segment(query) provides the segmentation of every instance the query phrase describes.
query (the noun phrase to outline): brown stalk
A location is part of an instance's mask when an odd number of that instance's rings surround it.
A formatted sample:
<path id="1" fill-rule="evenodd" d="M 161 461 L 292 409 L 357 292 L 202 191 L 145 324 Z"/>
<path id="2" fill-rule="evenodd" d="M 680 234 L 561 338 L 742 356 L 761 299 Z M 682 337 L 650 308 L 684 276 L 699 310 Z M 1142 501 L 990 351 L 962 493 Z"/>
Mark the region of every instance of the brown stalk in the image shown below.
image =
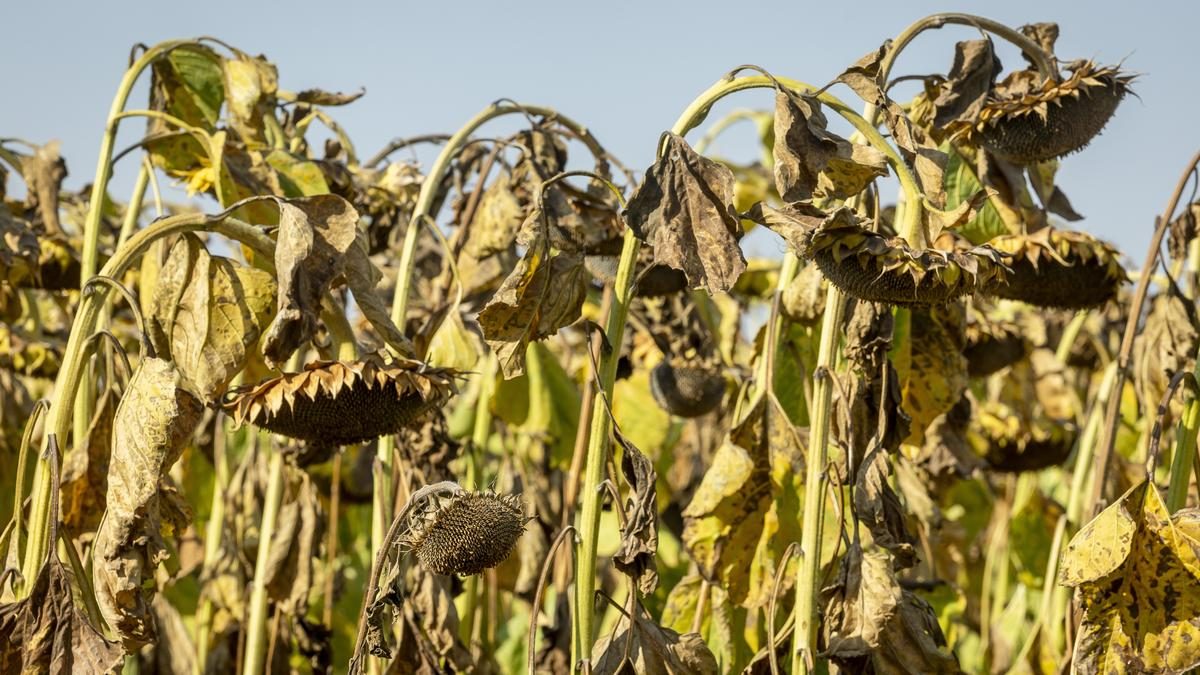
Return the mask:
<path id="1" fill-rule="evenodd" d="M 1135 338 L 1154 269 L 1157 263 L 1164 236 L 1183 193 L 1192 175 L 1200 164 L 1200 151 L 1190 159 L 1187 169 L 1182 175 L 1163 213 L 1158 219 L 1131 305 L 1118 356 L 1113 394 L 1109 399 L 1104 420 L 1102 439 L 1095 452 L 1094 478 L 1091 494 L 1093 506 L 1091 517 L 1095 517 L 1105 506 L 1104 493 L 1112 452 L 1115 444 L 1116 430 L 1120 409 L 1121 395 L 1129 370 Z"/>

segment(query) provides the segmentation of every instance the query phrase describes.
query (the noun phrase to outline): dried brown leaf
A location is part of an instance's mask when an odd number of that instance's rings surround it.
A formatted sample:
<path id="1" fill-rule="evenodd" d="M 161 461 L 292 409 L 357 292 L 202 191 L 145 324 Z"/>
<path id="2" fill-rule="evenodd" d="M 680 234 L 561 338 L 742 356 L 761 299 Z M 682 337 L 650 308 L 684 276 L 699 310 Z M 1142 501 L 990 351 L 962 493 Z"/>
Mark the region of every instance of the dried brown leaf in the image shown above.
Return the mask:
<path id="1" fill-rule="evenodd" d="M 734 206 L 734 174 L 724 165 L 698 155 L 681 136 L 666 134 L 663 155 L 646 171 L 646 178 L 630 199 L 626 213 L 629 226 L 638 238 L 649 243 L 653 249 L 655 262 L 683 271 L 690 287 L 704 287 L 711 293 L 728 291 L 746 267 L 745 259 L 737 243 L 743 231 Z"/>
<path id="2" fill-rule="evenodd" d="M 932 102 L 934 109 L 934 126 L 941 128 L 958 121 L 974 124 L 986 101 L 996 77 L 1001 73 L 1002 67 L 989 39 L 957 42 L 954 61 L 946 81 L 939 86 L 936 97 Z"/>
<path id="3" fill-rule="evenodd" d="M 512 378 L 524 372 L 526 347 L 533 342 L 555 334 L 559 329 L 577 321 L 586 295 L 590 276 L 584 267 L 582 256 L 564 253 L 552 254 L 544 240 L 531 243 L 525 255 L 477 317 L 485 338 L 499 359 L 505 378 Z"/>
<path id="4" fill-rule="evenodd" d="M 633 493 L 626 511 L 627 522 L 621 533 L 621 541 L 613 560 L 616 567 L 635 581 L 640 592 L 644 595 L 652 594 L 658 584 L 658 575 L 655 561 L 658 547 L 658 509 L 655 486 L 658 477 L 652 462 L 614 428 L 614 434 L 622 448 L 621 471 Z"/>
<path id="5" fill-rule="evenodd" d="M 172 360 L 193 389 L 203 398 L 210 401 L 217 400 L 224 392 L 232 378 L 245 367 L 251 350 L 262 334 L 272 311 L 277 288 L 270 273 L 248 267 L 228 258 L 210 255 L 199 239 L 189 234 L 175 241 L 160 272 L 148 319 L 148 327 L 164 357 Z"/>
<path id="6" fill-rule="evenodd" d="M 172 500 L 163 498 L 159 482 L 180 455 L 200 419 L 204 407 L 196 396 L 182 388 L 182 377 L 172 363 L 156 358 L 145 358 L 137 369 L 118 405 L 113 425 L 113 438 L 107 498 L 107 512 L 95 540 L 94 582 L 98 604 L 107 623 L 128 647 L 140 646 L 154 639 L 154 626 L 148 604 L 154 594 L 155 569 L 167 555 L 162 532 L 175 518 Z"/>
<path id="7" fill-rule="evenodd" d="M 275 255 L 278 284 L 278 312 L 267 332 L 262 351 L 269 364 L 278 367 L 315 332 L 321 308 L 321 299 L 344 266 L 346 253 L 354 244 L 357 234 L 358 213 L 347 201 L 333 194 L 279 201 L 279 234 Z"/>
<path id="8" fill-rule="evenodd" d="M 776 94 L 774 139 L 775 181 L 780 196 L 788 203 L 813 199 L 845 199 L 862 191 L 873 181 L 888 174 L 887 164 L 883 154 L 871 146 L 851 143 L 827 130 L 827 122 L 817 98 L 779 89 Z"/>
<path id="9" fill-rule="evenodd" d="M 715 675 L 719 672 L 716 658 L 698 633 L 686 633 L 682 635 L 670 629 L 659 626 L 646 616 L 640 605 L 636 605 L 632 628 L 628 619 L 621 618 L 613 633 L 598 640 L 592 648 L 594 662 L 592 672 L 596 675 L 622 675 L 636 672 L 640 675 Z"/>

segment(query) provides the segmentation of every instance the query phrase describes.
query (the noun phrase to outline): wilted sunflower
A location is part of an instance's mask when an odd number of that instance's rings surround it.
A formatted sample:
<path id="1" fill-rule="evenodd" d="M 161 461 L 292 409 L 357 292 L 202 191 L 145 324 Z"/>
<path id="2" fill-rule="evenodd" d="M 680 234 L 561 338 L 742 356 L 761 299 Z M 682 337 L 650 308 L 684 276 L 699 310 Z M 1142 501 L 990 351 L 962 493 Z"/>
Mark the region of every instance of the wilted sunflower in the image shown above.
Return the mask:
<path id="1" fill-rule="evenodd" d="M 846 294 L 859 299 L 901 306 L 914 306 L 943 304 L 974 292 L 982 286 L 1003 281 L 1006 270 L 1001 255 L 987 245 L 968 248 L 954 246 L 954 250 L 912 249 L 903 238 L 884 236 L 857 225 L 832 220 L 815 229 L 807 237 L 806 255 L 814 260 L 826 278 Z"/>
<path id="2" fill-rule="evenodd" d="M 992 283 L 985 289 L 989 294 L 1003 298 L 1023 301 L 1037 306 L 1067 309 L 1083 309 L 1097 307 L 1116 297 L 1120 287 L 1128 278 L 1119 261 L 1119 253 L 1115 248 L 1082 232 L 1062 231 L 1047 227 L 1031 235 L 1005 235 L 992 240 L 988 243 L 1005 254 L 1011 270 L 1003 279 L 1008 283 Z"/>
<path id="3" fill-rule="evenodd" d="M 680 359 L 664 358 L 650 373 L 651 392 L 658 404 L 672 414 L 687 418 L 699 417 L 717 408 L 723 400 L 726 390 L 726 381 L 719 368 L 713 365 Z"/>
<path id="4" fill-rule="evenodd" d="M 385 366 L 371 361 L 320 361 L 308 364 L 301 372 L 284 374 L 257 384 L 240 387 L 229 393 L 223 406 L 239 425 L 247 422 L 281 435 L 302 440 L 321 447 L 338 446 L 368 441 L 415 425 L 433 410 L 443 405 L 453 392 L 455 370 L 431 367 L 419 362 L 402 360 Z"/>
<path id="5" fill-rule="evenodd" d="M 1062 464 L 1070 454 L 1077 436 L 1077 427 L 1072 423 L 1053 420 L 1043 415 L 1027 418 L 1002 403 L 990 401 L 979 408 L 968 435 L 972 445 L 991 467 L 997 471 L 1014 472 L 1034 471 Z"/>
<path id="6" fill-rule="evenodd" d="M 524 505 L 518 495 L 500 495 L 488 492 L 472 492 L 459 489 L 449 494 L 436 494 L 424 499 L 408 517 L 408 533 L 403 544 L 413 552 L 424 567 L 434 573 L 446 575 L 473 575 L 500 564 L 512 553 L 529 519 L 524 515 Z"/>
<path id="7" fill-rule="evenodd" d="M 1012 365 L 1022 359 L 1027 354 L 1027 344 L 1017 325 L 1007 321 L 990 319 L 983 312 L 970 314 L 966 329 L 966 347 L 963 353 L 967 360 L 968 375 L 972 377 L 985 377 Z"/>
<path id="8" fill-rule="evenodd" d="M 1001 158 L 1019 164 L 1029 164 L 1061 157 L 1081 149 L 1100 133 L 1126 94 L 1134 77 L 1112 66 L 1100 66 L 1089 60 L 1080 60 L 1067 65 L 1071 75 L 1058 82 L 1045 79 L 1035 70 L 1023 70 L 1012 73 L 993 88 L 974 125 L 963 128 L 960 132 Z"/>

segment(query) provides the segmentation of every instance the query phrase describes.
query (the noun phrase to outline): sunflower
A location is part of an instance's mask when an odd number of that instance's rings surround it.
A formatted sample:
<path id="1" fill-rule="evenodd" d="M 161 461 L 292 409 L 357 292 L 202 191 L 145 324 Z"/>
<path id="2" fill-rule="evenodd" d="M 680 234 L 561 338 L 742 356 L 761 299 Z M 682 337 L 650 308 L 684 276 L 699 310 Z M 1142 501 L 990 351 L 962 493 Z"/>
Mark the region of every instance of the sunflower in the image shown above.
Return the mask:
<path id="1" fill-rule="evenodd" d="M 442 406 L 454 391 L 455 370 L 430 367 L 420 362 L 401 360 L 388 365 L 380 365 L 373 361 L 319 361 L 306 365 L 301 372 L 284 374 L 259 383 L 238 388 L 228 394 L 223 405 L 238 425 L 249 423 L 275 433 L 323 447 L 338 446 L 368 441 L 416 425 L 429 413 Z"/>
<path id="2" fill-rule="evenodd" d="M 1004 235 L 988 242 L 1005 255 L 1011 271 L 1004 276 L 1007 283 L 992 283 L 985 292 L 1003 298 L 1022 301 L 1036 306 L 1066 309 L 1083 309 L 1097 307 L 1116 297 L 1120 287 L 1128 278 L 1119 261 L 1119 253 L 1115 248 L 1082 232 L 1062 231 L 1047 227 L 1031 235 Z"/>
<path id="3" fill-rule="evenodd" d="M 477 574 L 504 561 L 514 549 L 528 520 L 524 514 L 524 505 L 518 495 L 499 495 L 494 493 L 457 490 L 450 494 L 432 496 L 422 502 L 409 517 L 408 532 L 403 544 L 412 551 L 426 569 L 441 575 L 468 575 Z"/>
<path id="4" fill-rule="evenodd" d="M 1001 255 L 989 246 L 955 247 L 951 250 L 911 248 L 903 238 L 885 236 L 856 225 L 833 220 L 815 229 L 808 236 L 805 254 L 815 261 L 824 276 L 846 294 L 859 299 L 901 306 L 943 305 L 975 291 L 982 286 L 1003 281 L 1006 270 Z"/>
<path id="5" fill-rule="evenodd" d="M 1029 164 L 1058 158 L 1082 149 L 1101 132 L 1126 94 L 1134 77 L 1112 66 L 1099 66 L 1090 60 L 1080 60 L 1067 65 L 1071 75 L 1057 82 L 1043 78 L 1036 70 L 1015 71 L 994 87 L 974 124 L 959 127 L 957 133 L 967 137 L 974 145 L 981 145 L 998 157 L 1019 164 Z"/>

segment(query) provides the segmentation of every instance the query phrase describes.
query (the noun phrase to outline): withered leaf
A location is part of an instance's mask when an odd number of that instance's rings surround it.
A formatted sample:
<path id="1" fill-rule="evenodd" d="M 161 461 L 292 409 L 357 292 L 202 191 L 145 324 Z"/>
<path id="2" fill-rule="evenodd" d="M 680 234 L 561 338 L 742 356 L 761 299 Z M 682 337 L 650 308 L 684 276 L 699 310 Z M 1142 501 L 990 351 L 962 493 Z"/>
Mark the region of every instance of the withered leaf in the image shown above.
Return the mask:
<path id="1" fill-rule="evenodd" d="M 266 146 L 264 117 L 274 114 L 274 106 L 278 85 L 278 74 L 275 66 L 261 57 L 253 57 L 240 52 L 237 57 L 222 61 L 223 69 L 225 94 L 230 124 L 248 147 L 256 148 Z"/>
<path id="2" fill-rule="evenodd" d="M 782 89 L 776 92 L 774 131 L 775 179 L 777 190 L 785 202 L 794 202 L 815 199 L 845 199 L 860 192 L 874 180 L 889 173 L 884 154 L 869 145 L 855 144 L 828 131 L 826 119 L 817 98 Z"/>
<path id="3" fill-rule="evenodd" d="M 879 81 L 880 69 L 882 62 L 888 51 L 889 47 L 886 43 L 865 55 L 840 74 L 835 80 L 847 85 L 866 101 L 876 103 L 878 94 L 885 83 Z"/>
<path id="4" fill-rule="evenodd" d="M 13 215 L 6 206 L 0 204 L 0 279 L 14 286 L 27 279 L 35 278 L 38 274 L 41 251 L 38 238 L 28 222 Z"/>
<path id="5" fill-rule="evenodd" d="M 512 190 L 507 176 L 502 175 L 491 183 L 483 192 L 470 223 L 465 225 L 470 229 L 465 240 L 463 252 L 476 258 L 481 259 L 505 250 L 512 246 L 525 218 L 521 203 Z M 530 218 L 535 224 L 540 221 L 541 213 L 531 214 Z"/>
<path id="6" fill-rule="evenodd" d="M 932 102 L 934 109 L 934 123 L 936 127 L 944 127 L 958 121 L 974 124 L 985 103 L 995 80 L 1003 68 L 989 39 L 957 42 L 954 61 L 946 81 L 940 85 L 936 98 Z"/>
<path id="7" fill-rule="evenodd" d="M 1156 486 L 1143 480 L 1086 525 L 1072 539 L 1063 556 L 1059 583 L 1079 589 L 1084 609 L 1073 661 L 1079 673 L 1134 673 L 1149 672 L 1182 673 L 1200 665 L 1200 535 L 1195 509 L 1184 509 L 1170 516 Z"/>
<path id="8" fill-rule="evenodd" d="M 905 526 L 905 510 L 899 498 L 892 489 L 888 479 L 891 469 L 887 453 L 881 445 L 876 445 L 867 455 L 858 474 L 854 494 L 855 516 L 869 531 L 875 544 L 891 553 L 897 569 L 909 568 L 916 563 L 915 539 Z"/>
<path id="9" fill-rule="evenodd" d="M 66 164 L 59 151 L 60 142 L 56 140 L 37 147 L 32 155 L 21 155 L 20 166 L 27 188 L 26 203 L 27 213 L 31 210 L 36 212 L 35 222 L 39 222 L 45 232 L 51 235 L 63 235 L 59 219 L 59 194 L 63 181 L 68 174 Z"/>
<path id="10" fill-rule="evenodd" d="M 897 147 L 908 164 L 912 167 L 926 199 L 931 205 L 940 208 L 945 202 L 943 179 L 948 159 L 947 154 L 941 150 L 927 132 L 913 123 L 903 109 L 880 93 L 880 97 L 886 104 L 881 107 L 886 125 Z"/>
<path id="11" fill-rule="evenodd" d="M 1197 349 L 1200 344 L 1200 331 L 1194 304 L 1186 298 L 1176 284 L 1172 282 L 1164 291 L 1154 298 L 1143 328 L 1135 340 L 1135 364 L 1134 379 L 1141 400 L 1147 402 L 1159 402 L 1167 390 L 1171 378 L 1177 372 L 1192 372 Z"/>
<path id="12" fill-rule="evenodd" d="M 269 596 L 288 612 L 302 617 L 307 611 L 309 594 L 314 581 L 313 562 L 318 556 L 323 530 L 323 520 L 316 488 L 306 472 L 288 466 L 293 496 L 280 508 L 276 529 L 270 547 L 265 574 Z"/>
<path id="13" fill-rule="evenodd" d="M 762 202 L 756 204 L 744 215 L 747 219 L 764 226 L 780 235 L 794 251 L 800 254 L 805 250 L 808 234 L 820 226 L 830 215 L 806 200 L 785 205 L 777 209 Z"/>
<path id="14" fill-rule="evenodd" d="M 620 619 L 614 632 L 598 640 L 592 648 L 594 662 L 592 672 L 598 675 L 624 675 L 629 672 L 644 675 L 715 675 L 719 672 L 716 659 L 698 633 L 686 633 L 681 635 L 673 630 L 659 626 L 646 616 L 640 605 L 635 603 L 633 627 L 628 619 Z"/>
<path id="15" fill-rule="evenodd" d="M 531 243 L 525 255 L 477 317 L 485 338 L 497 356 L 506 379 L 520 375 L 524 370 L 526 348 L 528 344 L 554 334 L 561 328 L 575 322 L 579 317 L 590 277 L 583 265 L 583 257 L 564 253 L 553 254 L 543 240 Z"/>
<path id="16" fill-rule="evenodd" d="M 345 200 L 333 194 L 296 199 L 279 199 L 279 233 L 275 255 L 278 284 L 278 311 L 266 334 L 263 351 L 268 363 L 277 367 L 314 334 L 321 309 L 321 298 L 344 267 L 344 258 L 356 239 L 358 212 Z"/>
<path id="17" fill-rule="evenodd" d="M 0 633 L 4 638 L 0 643 L 0 673 L 108 674 L 118 672 L 125 653 L 119 644 L 107 641 L 76 606 L 72 598 L 72 579 L 56 556 L 51 555 L 38 574 L 28 597 L 13 603 L 0 605 Z"/>
<path id="18" fill-rule="evenodd" d="M 627 509 L 627 522 L 621 533 L 621 541 L 613 560 L 616 567 L 635 581 L 640 592 L 645 595 L 653 593 L 658 584 L 658 576 L 655 559 L 657 554 L 658 542 L 656 485 L 657 477 L 653 462 L 623 436 L 614 426 L 613 433 L 622 448 L 621 471 L 633 494 Z"/>
<path id="19" fill-rule="evenodd" d="M 965 342 L 965 311 L 960 303 L 940 307 L 915 309 L 911 313 L 911 337 L 903 348 L 907 353 L 909 367 L 901 385 L 903 394 L 903 409 L 912 420 L 910 430 L 905 442 L 916 445 L 922 444 L 927 429 L 938 416 L 952 408 L 961 398 L 968 384 L 966 360 L 962 353 Z"/>
<path id="20" fill-rule="evenodd" d="M 61 485 L 62 521 L 72 532 L 91 532 L 98 527 L 106 507 L 106 498 L 114 417 L 120 396 L 110 387 L 105 389 L 96 402 L 85 443 L 79 444 L 65 456 Z"/>
<path id="21" fill-rule="evenodd" d="M 209 401 L 218 399 L 236 374 L 246 365 L 249 350 L 256 344 L 271 314 L 277 291 L 276 285 L 270 273 L 248 267 L 228 258 L 211 255 L 197 237 L 187 233 L 173 245 L 160 271 L 148 319 L 148 326 L 163 356 L 172 360 L 197 394 Z"/>
<path id="22" fill-rule="evenodd" d="M 908 674 L 957 674 L 962 672 L 954 655 L 945 650 L 946 641 L 931 606 L 914 594 L 901 588 L 892 571 L 890 556 L 884 550 L 854 544 L 843 561 L 839 581 L 826 592 L 825 623 L 827 654 L 844 672 L 866 672 Z"/>
<path id="23" fill-rule="evenodd" d="M 106 622 L 128 647 L 135 647 L 154 640 L 154 625 L 148 604 L 154 593 L 155 569 L 167 554 L 163 539 L 164 519 L 171 519 L 172 502 L 160 492 L 160 481 L 180 455 L 200 419 L 204 407 L 196 396 L 182 388 L 182 377 L 172 363 L 158 358 L 145 358 L 138 367 L 118 405 L 114 421 L 106 513 L 95 540 L 94 584 L 99 607 Z"/>
<path id="24" fill-rule="evenodd" d="M 153 64 L 149 108 L 167 113 L 193 126 L 210 132 L 215 130 L 225 98 L 222 70 L 222 58 L 211 49 L 201 45 L 185 45 L 172 50 L 162 58 L 156 59 Z M 152 139 L 146 146 L 152 162 L 170 175 L 181 177 L 200 166 L 200 158 L 207 155 L 206 149 L 193 135 L 177 130 L 160 118 L 152 117 L 147 122 L 147 138 Z"/>
<path id="25" fill-rule="evenodd" d="M 1049 56 L 1053 59 L 1055 53 L 1054 48 L 1059 35 L 1060 30 L 1058 24 L 1051 22 L 1041 22 L 1037 23 L 1024 25 L 1019 28 L 1020 32 L 1032 40 Z M 1030 61 L 1031 66 L 1037 65 Z M 1028 56 L 1023 54 L 1028 61 Z"/>
<path id="26" fill-rule="evenodd" d="M 726 590 L 732 603 L 746 607 L 762 607 L 768 602 L 773 579 L 780 573 L 777 564 L 789 543 L 800 540 L 800 513 L 803 500 L 803 441 L 785 414 L 764 396 L 731 431 L 728 440 L 719 446 L 690 502 L 683 511 L 684 521 L 683 542 L 704 577 Z M 785 590 L 793 575 L 785 575 Z M 827 536 L 833 536 L 833 530 L 826 529 Z M 832 544 L 823 551 L 833 551 Z"/>
<path id="27" fill-rule="evenodd" d="M 339 106 L 351 103 L 359 99 L 367 92 L 364 88 L 356 92 L 348 93 L 326 91 L 318 88 L 311 88 L 300 91 L 296 95 L 296 101 L 298 102 L 324 106 Z"/>
<path id="28" fill-rule="evenodd" d="M 626 213 L 628 224 L 638 238 L 649 243 L 653 247 L 655 263 L 683 271 L 690 287 L 705 287 L 710 293 L 727 292 L 747 266 L 738 242 L 741 235 L 741 224 L 734 207 L 735 180 L 732 171 L 723 165 L 698 155 L 679 135 L 666 134 L 663 155 L 647 170 L 645 179 L 630 199 Z"/>

